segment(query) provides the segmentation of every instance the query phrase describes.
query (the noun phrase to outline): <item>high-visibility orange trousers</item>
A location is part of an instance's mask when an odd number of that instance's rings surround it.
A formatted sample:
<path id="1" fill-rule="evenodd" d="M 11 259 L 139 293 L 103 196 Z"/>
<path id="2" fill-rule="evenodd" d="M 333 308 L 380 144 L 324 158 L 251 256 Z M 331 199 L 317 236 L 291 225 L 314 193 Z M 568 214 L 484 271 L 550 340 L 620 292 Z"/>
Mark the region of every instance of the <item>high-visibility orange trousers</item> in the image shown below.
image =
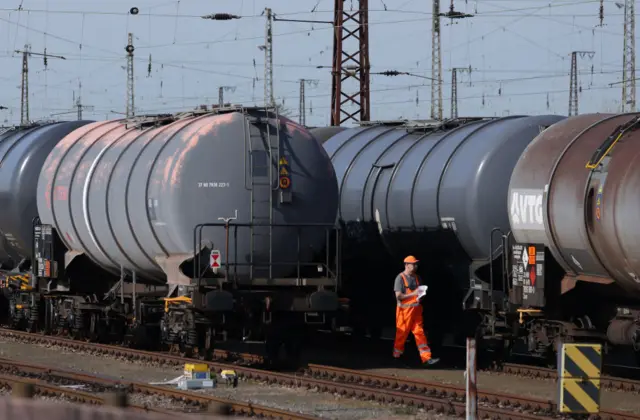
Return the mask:
<path id="1" fill-rule="evenodd" d="M 413 333 L 420 355 L 421 360 L 424 363 L 431 359 L 431 351 L 428 345 L 423 326 L 422 305 L 406 308 L 396 307 L 396 333 L 394 345 L 393 356 L 397 359 L 403 354 L 406 340 L 408 337 L 409 333 Z"/>

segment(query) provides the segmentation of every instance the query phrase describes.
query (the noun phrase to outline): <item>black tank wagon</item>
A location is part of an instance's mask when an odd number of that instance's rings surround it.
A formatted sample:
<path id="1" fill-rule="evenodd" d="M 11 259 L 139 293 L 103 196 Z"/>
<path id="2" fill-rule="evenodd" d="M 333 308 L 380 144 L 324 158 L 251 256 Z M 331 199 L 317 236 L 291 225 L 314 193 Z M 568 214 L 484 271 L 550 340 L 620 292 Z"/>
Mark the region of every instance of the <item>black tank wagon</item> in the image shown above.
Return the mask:
<path id="1" fill-rule="evenodd" d="M 446 335 L 462 338 L 471 334 L 492 348 L 509 350 L 523 343 L 531 354 L 554 361 L 558 344 L 564 341 L 602 342 L 607 352 L 614 347 L 634 350 L 640 348 L 640 287 L 638 198 L 640 181 L 639 114 L 589 114 L 569 118 L 553 116 L 465 119 L 437 122 L 362 123 L 360 127 L 343 130 L 312 130 L 332 158 L 340 188 L 338 223 L 344 227 L 344 264 L 354 263 L 361 270 L 374 267 L 368 274 L 359 276 L 345 271 L 345 291 L 353 300 L 354 319 L 370 326 L 393 325 L 391 279 L 404 255 L 414 254 L 423 262 L 421 271 L 431 287 L 425 304 L 431 340 L 438 341 Z M 358 291 L 367 281 L 377 292 L 358 304 Z M 388 261 L 386 273 L 382 262 Z"/>

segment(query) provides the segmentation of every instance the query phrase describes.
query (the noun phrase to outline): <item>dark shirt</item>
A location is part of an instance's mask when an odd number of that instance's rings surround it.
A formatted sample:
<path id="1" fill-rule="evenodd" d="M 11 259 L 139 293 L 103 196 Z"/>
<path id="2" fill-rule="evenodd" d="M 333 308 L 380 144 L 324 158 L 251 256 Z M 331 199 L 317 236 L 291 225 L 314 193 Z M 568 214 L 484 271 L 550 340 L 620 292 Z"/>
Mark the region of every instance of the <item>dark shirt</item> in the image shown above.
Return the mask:
<path id="1" fill-rule="evenodd" d="M 408 293 L 404 284 L 404 281 L 401 273 L 395 278 L 394 287 L 394 292 L 400 292 L 404 294 Z M 418 285 L 416 281 L 415 275 L 406 275 L 405 275 L 409 289 L 414 290 L 416 289 Z"/>

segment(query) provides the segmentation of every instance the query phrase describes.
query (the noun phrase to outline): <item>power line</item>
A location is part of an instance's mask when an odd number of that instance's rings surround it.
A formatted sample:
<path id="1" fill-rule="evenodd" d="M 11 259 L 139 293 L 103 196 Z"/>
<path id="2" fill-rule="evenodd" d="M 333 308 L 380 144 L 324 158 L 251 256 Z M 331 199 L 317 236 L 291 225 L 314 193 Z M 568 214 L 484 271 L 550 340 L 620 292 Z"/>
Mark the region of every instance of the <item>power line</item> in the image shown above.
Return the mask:
<path id="1" fill-rule="evenodd" d="M 484 95 L 487 98 L 502 98 L 526 96 L 535 96 L 553 94 L 565 94 L 569 92 L 569 89 L 555 89 L 557 90 L 545 91 L 536 91 L 520 92 L 508 94 L 492 94 Z M 389 101 L 377 101 L 374 106 L 376 107 L 391 104 L 403 104 L 414 103 L 415 99 L 405 99 L 407 100 Z M 593 87 L 585 88 L 584 91 L 595 91 L 613 89 L 609 86 L 595 86 Z M 147 109 L 143 111 L 146 113 L 159 112 L 163 112 L 174 108 L 155 108 L 153 109 Z M 457 99 L 462 100 L 482 99 L 482 95 L 469 95 L 471 96 L 460 97 Z M 401 90 L 399 89 L 383 89 L 379 90 L 374 90 L 379 92 L 393 90 Z M 327 93 L 323 95 L 315 95 L 312 97 L 326 97 Z M 415 88 L 425 88 L 425 85 L 416 85 Z M 328 109 L 328 106 L 319 106 L 318 109 Z M 406 90 L 407 86 L 404 86 L 403 90 Z M 451 98 L 443 98 L 446 100 Z"/>

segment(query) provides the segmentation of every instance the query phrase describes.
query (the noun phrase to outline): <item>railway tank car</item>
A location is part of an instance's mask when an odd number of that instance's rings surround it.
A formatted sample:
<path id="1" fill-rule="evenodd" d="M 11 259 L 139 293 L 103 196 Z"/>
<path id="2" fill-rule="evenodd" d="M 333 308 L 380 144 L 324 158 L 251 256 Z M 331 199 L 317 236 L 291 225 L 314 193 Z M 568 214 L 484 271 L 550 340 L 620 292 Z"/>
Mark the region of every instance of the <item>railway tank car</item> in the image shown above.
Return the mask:
<path id="1" fill-rule="evenodd" d="M 29 126 L 8 128 L 0 134 L 0 269 L 4 270 L 20 270 L 20 266 L 25 264 L 27 268 L 31 257 L 33 219 L 38 216 L 34 192 L 37 183 L 39 171 L 49 153 L 60 140 L 75 129 L 89 123 L 89 121 L 75 121 L 73 122 L 47 123 L 40 123 Z"/>
<path id="2" fill-rule="evenodd" d="M 508 230 L 507 191 L 511 173 L 523 150 L 539 133 L 564 117 L 548 116 L 515 116 L 503 118 L 472 118 L 438 122 L 371 123 L 338 132 L 322 144 L 331 158 L 337 174 L 340 191 L 338 219 L 344 227 L 345 245 L 343 251 L 345 265 L 358 260 L 358 272 L 371 267 L 369 274 L 350 277 L 345 285 L 352 300 L 355 324 L 392 325 L 395 301 L 391 292 L 393 278 L 401 268 L 402 257 L 412 254 L 422 261 L 421 272 L 430 289 L 425 306 L 428 313 L 426 319 L 433 342 L 440 341 L 445 332 L 460 321 L 460 313 L 450 315 L 465 297 L 463 291 L 475 288 L 489 289 L 490 262 L 500 250 L 501 242 L 498 236 L 490 250 L 490 240 L 494 227 Z M 370 285 L 366 297 L 357 291 L 365 284 Z M 323 134 L 312 130 L 317 137 L 323 138 Z M 474 299 L 476 295 L 470 294 L 466 299 Z"/>
<path id="3" fill-rule="evenodd" d="M 562 340 L 594 340 L 609 344 L 640 349 L 640 287 L 638 201 L 640 182 L 640 122 L 638 114 L 586 114 L 567 119 L 554 125 L 542 133 L 527 147 L 515 168 L 510 181 L 508 206 L 513 238 L 511 258 L 513 267 L 509 304 L 526 316 L 514 324 L 531 351 L 543 355 L 554 351 L 555 344 Z"/>
<path id="4" fill-rule="evenodd" d="M 333 230 L 337 208 L 337 186 L 335 173 L 324 150 L 303 127 L 266 109 L 233 107 L 228 109 L 98 122 L 78 128 L 56 145 L 44 163 L 35 193 L 41 222 L 35 229 L 37 240 L 34 284 L 54 292 L 56 296 L 41 303 L 45 329 L 66 328 L 80 335 L 104 334 L 121 336 L 124 331 L 159 330 L 164 344 L 178 344 L 184 349 L 211 350 L 215 339 L 235 336 L 257 340 L 265 335 L 264 325 L 289 327 L 324 322 L 338 308 L 336 246 L 327 240 Z M 63 246 L 52 245 L 58 239 Z"/>

